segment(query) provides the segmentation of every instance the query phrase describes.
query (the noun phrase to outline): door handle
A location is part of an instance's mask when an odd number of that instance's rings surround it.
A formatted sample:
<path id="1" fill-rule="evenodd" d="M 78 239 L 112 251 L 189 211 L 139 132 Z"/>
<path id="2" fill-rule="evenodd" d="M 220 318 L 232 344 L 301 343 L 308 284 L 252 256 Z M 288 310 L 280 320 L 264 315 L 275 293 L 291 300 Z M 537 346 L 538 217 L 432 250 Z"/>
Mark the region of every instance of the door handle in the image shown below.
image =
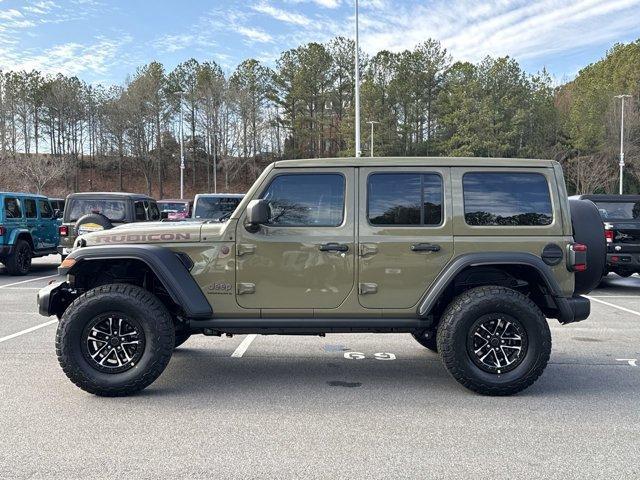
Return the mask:
<path id="1" fill-rule="evenodd" d="M 319 246 L 319 250 L 325 252 L 331 251 L 340 252 L 346 252 L 349 250 L 349 246 L 345 244 L 333 243 L 326 243 L 328 244 L 323 244 Z"/>
<path id="2" fill-rule="evenodd" d="M 437 252 L 441 249 L 440 245 L 435 244 L 423 243 L 419 243 L 411 245 L 411 251 L 416 252 Z"/>

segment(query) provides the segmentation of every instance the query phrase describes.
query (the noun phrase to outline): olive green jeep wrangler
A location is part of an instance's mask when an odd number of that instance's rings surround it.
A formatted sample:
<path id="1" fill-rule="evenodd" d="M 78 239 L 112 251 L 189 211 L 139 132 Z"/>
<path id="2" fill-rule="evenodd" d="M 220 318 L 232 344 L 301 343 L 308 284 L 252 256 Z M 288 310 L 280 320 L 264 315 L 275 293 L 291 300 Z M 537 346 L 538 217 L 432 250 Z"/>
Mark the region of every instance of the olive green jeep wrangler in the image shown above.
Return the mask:
<path id="1" fill-rule="evenodd" d="M 38 301 L 41 314 L 60 318 L 56 341 L 57 356 L 65 373 L 78 387 L 97 395 L 116 396 L 131 394 L 151 384 L 167 366 L 173 350 L 191 335 L 251 334 L 410 333 L 419 343 L 439 354 L 446 369 L 462 385 L 482 394 L 509 395 L 528 387 L 541 375 L 550 357 L 551 339 L 547 318 L 554 318 L 565 324 L 586 319 L 590 311 L 589 300 L 582 296 L 597 285 L 604 269 L 605 249 L 603 226 L 597 210 L 590 201 L 568 199 L 560 164 L 547 160 L 467 158 L 350 158 L 278 161 L 265 169 L 226 223 L 159 223 L 130 224 L 81 236 L 58 272 L 65 277 L 40 291 Z"/>

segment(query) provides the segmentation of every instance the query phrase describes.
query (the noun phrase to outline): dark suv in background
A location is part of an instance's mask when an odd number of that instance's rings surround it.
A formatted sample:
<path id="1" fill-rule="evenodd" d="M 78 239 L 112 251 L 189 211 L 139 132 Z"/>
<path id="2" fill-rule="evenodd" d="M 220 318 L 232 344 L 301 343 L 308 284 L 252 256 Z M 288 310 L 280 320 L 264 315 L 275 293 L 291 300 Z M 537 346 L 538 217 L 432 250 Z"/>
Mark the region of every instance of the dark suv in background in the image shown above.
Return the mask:
<path id="1" fill-rule="evenodd" d="M 161 217 L 160 212 L 155 199 L 143 194 L 116 192 L 87 192 L 70 194 L 66 200 L 63 222 L 59 228 L 60 240 L 58 251 L 64 259 L 70 253 L 76 238 L 81 235 L 92 232 L 110 229 L 118 225 L 136 222 L 159 221 Z"/>
<path id="2" fill-rule="evenodd" d="M 636 273 L 640 273 L 640 195 L 581 195 L 573 198 L 585 200 L 591 200 L 597 207 L 604 224 L 607 249 L 607 258 L 605 275 L 613 272 L 623 277 L 627 277 Z"/>

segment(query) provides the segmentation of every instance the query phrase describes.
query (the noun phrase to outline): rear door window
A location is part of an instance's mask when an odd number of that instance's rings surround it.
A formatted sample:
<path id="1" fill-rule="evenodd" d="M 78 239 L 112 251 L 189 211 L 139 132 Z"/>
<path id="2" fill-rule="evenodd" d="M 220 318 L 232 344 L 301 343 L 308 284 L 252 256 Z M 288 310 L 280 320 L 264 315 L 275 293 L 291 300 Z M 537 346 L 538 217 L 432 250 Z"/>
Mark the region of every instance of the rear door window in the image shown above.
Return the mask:
<path id="1" fill-rule="evenodd" d="M 53 217 L 53 211 L 48 201 L 40 199 L 39 201 L 38 199 L 38 204 L 40 212 L 40 218 L 47 219 L 49 219 Z"/>
<path id="2" fill-rule="evenodd" d="M 147 219 L 145 206 L 143 201 L 138 201 L 136 202 L 135 203 L 135 221 L 146 221 Z"/>
<path id="3" fill-rule="evenodd" d="M 5 217 L 8 219 L 13 219 L 22 218 L 22 212 L 20 207 L 20 203 L 18 199 L 14 197 L 5 197 L 4 201 Z"/>
<path id="4" fill-rule="evenodd" d="M 549 189 L 546 177 L 540 173 L 498 172 L 470 172 L 463 175 L 464 207 L 465 222 L 472 226 L 543 226 L 550 225 L 553 221 L 553 212 Z"/>
<path id="5" fill-rule="evenodd" d="M 24 199 L 24 203 L 25 213 L 26 218 L 37 218 L 37 211 L 36 202 L 34 199 L 26 198 L 28 199 Z"/>
<path id="6" fill-rule="evenodd" d="M 407 173 L 377 173 L 369 176 L 368 183 L 368 220 L 373 225 L 386 225 L 407 226 L 411 225 L 436 226 L 442 224 L 442 178 L 437 174 Z"/>

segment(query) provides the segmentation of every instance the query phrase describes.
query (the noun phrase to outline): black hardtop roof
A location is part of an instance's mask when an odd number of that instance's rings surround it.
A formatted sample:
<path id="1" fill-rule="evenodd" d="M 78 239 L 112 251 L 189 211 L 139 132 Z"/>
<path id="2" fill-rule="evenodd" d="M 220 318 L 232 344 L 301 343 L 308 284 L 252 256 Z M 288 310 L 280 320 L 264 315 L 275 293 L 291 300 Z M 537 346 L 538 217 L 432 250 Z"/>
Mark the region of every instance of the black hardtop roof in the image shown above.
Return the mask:
<path id="1" fill-rule="evenodd" d="M 640 194 L 617 195 L 613 194 L 585 194 L 581 195 L 575 195 L 570 198 L 584 199 L 593 201 L 612 202 L 640 202 Z"/>
<path id="2" fill-rule="evenodd" d="M 93 199 L 100 198 L 109 198 L 124 199 L 128 198 L 136 200 L 151 200 L 155 201 L 155 199 L 147 195 L 143 194 L 124 192 L 78 192 L 67 195 L 67 199 L 74 198 L 89 198 Z"/>

